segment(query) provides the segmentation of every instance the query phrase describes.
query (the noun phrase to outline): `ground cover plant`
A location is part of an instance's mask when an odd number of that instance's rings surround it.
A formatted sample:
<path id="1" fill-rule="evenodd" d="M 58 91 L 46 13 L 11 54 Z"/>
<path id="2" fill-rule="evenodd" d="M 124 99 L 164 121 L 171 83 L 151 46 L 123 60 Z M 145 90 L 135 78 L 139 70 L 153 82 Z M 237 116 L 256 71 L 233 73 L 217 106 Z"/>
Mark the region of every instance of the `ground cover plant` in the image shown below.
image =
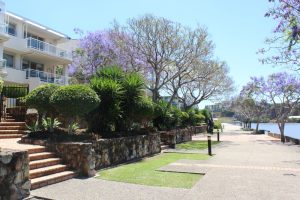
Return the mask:
<path id="1" fill-rule="evenodd" d="M 158 186 L 180 188 L 190 188 L 203 176 L 198 174 L 181 173 L 165 172 L 157 171 L 159 168 L 167 165 L 181 159 L 202 160 L 208 159 L 209 156 L 202 154 L 187 154 L 169 153 L 165 153 L 153 157 L 141 160 L 141 161 L 112 168 L 99 171 L 99 175 L 98 178 L 101 179 L 115 181 L 130 183 L 145 185 L 154 186 Z"/>

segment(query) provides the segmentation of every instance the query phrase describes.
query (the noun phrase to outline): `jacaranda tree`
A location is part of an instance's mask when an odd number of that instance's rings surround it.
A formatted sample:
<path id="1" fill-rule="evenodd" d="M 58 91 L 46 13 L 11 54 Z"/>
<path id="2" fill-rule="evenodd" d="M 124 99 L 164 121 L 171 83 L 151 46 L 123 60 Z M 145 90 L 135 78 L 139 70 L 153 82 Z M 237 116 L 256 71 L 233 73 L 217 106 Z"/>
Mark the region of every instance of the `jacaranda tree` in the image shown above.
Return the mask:
<path id="1" fill-rule="evenodd" d="M 300 38 L 300 0 L 269 0 L 269 2 L 273 4 L 271 9 L 264 15 L 267 17 L 271 17 L 276 21 L 277 25 L 273 31 L 273 36 L 265 41 L 268 47 L 260 50 L 260 53 L 264 54 L 265 58 L 261 60 L 263 63 L 280 64 L 284 64 L 289 66 L 296 70 L 300 70 L 300 48 L 299 44 Z"/>
<path id="2" fill-rule="evenodd" d="M 289 116 L 294 110 L 298 105 L 300 101 L 300 79 L 293 75 L 286 73 L 276 73 L 270 75 L 266 80 L 262 77 L 258 78 L 252 78 L 252 84 L 258 94 L 259 92 L 261 97 L 262 95 L 267 102 L 267 103 L 271 105 L 271 109 L 275 112 L 276 120 L 280 131 L 281 137 L 281 141 L 285 143 L 285 134 L 284 136 L 285 125 L 287 121 Z"/>

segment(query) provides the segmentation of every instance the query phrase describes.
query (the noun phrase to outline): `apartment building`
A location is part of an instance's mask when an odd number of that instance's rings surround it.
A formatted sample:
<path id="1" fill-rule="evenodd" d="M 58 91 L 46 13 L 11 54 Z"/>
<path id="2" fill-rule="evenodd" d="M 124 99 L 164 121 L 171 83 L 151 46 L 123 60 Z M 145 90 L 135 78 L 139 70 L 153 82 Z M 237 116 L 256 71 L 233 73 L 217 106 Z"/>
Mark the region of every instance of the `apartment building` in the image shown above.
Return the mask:
<path id="1" fill-rule="evenodd" d="M 74 42 L 66 35 L 53 29 L 29 19 L 11 12 L 6 11 L 4 2 L 0 0 L 0 75 L 3 79 L 5 84 L 16 84 L 29 85 L 29 89 L 31 90 L 44 83 L 52 83 L 62 85 L 68 84 L 67 66 L 72 62 L 72 48 L 74 48 Z"/>

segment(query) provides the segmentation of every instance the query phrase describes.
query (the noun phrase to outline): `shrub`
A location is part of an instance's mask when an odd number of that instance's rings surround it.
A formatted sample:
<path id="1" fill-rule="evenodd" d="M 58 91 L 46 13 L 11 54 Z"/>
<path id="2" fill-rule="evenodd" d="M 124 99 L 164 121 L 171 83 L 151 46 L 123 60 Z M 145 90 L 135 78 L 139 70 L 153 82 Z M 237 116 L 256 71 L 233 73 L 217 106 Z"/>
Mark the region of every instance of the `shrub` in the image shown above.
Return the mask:
<path id="1" fill-rule="evenodd" d="M 118 131 L 129 131 L 133 129 L 134 123 L 145 123 L 145 119 L 150 117 L 148 116 L 143 116 L 141 109 L 148 109 L 149 104 L 143 100 L 144 80 L 140 74 L 133 72 L 125 72 L 120 68 L 115 66 L 113 67 L 105 67 L 102 69 L 98 70 L 91 80 L 90 86 L 101 98 L 101 102 L 98 107 L 98 108 L 89 113 L 88 117 L 89 119 L 89 126 L 90 130 L 96 133 Z M 142 120 L 136 119 L 138 114 Z"/>
<path id="2" fill-rule="evenodd" d="M 176 107 L 172 106 L 168 106 L 168 104 L 167 103 L 163 101 L 158 101 L 160 102 L 156 103 L 155 114 L 157 116 L 154 120 L 154 126 L 158 128 L 160 130 L 170 130 L 182 125 L 182 112 Z"/>
<path id="3" fill-rule="evenodd" d="M 222 125 L 220 120 L 215 120 L 214 123 L 214 129 L 218 129 L 221 130 L 222 129 Z"/>
<path id="4" fill-rule="evenodd" d="M 68 86 L 63 86 L 56 90 L 51 97 L 50 100 L 51 103 L 59 113 L 66 117 L 70 119 L 69 126 L 69 132 L 71 132 L 70 127 L 70 126 L 73 122 L 73 119 L 77 116 L 82 116 L 86 114 L 97 107 L 99 105 L 100 101 L 100 100 L 96 92 L 86 85 L 70 85 Z"/>
<path id="5" fill-rule="evenodd" d="M 95 133 L 99 133 L 105 131 L 110 132 L 115 129 L 115 122 L 120 119 L 121 111 L 121 98 L 123 94 L 122 87 L 117 81 L 108 79 L 94 77 L 90 82 L 91 87 L 97 94 L 101 99 L 99 106 L 88 114 L 88 119 L 89 129 Z"/>
<path id="6" fill-rule="evenodd" d="M 135 115 L 134 113 L 133 119 L 134 121 L 139 123 L 143 125 L 141 126 L 148 127 L 149 127 L 150 122 L 154 119 L 155 115 L 155 106 L 151 99 L 143 98 L 137 105 L 135 109 Z"/>
<path id="7" fill-rule="evenodd" d="M 11 85 L 3 87 L 3 84 L 2 86 L 2 95 L 8 98 L 17 98 L 26 96 L 28 92 L 28 88 L 26 87 L 15 85 Z"/>
<path id="8" fill-rule="evenodd" d="M 60 128 L 59 127 L 61 124 L 56 118 L 52 120 L 51 118 L 46 118 L 45 120 L 45 117 L 42 121 L 42 125 L 45 130 L 51 133 L 55 132 L 54 131 L 54 129 Z"/>
<path id="9" fill-rule="evenodd" d="M 135 120 L 135 115 L 136 115 L 138 111 L 140 115 L 142 110 L 138 110 L 142 108 L 149 109 L 146 107 L 151 105 L 146 103 L 148 102 L 143 100 L 143 97 L 144 81 L 140 74 L 134 73 L 127 73 L 121 83 L 124 94 L 122 97 L 121 102 L 121 107 L 123 112 L 122 115 L 122 119 L 124 119 L 118 122 L 124 122 L 122 123 L 118 123 L 118 127 L 117 128 L 121 130 L 130 130 Z"/>
<path id="10" fill-rule="evenodd" d="M 208 123 L 212 116 L 211 115 L 210 111 L 206 109 L 204 109 L 200 111 L 200 115 L 201 113 L 205 118 L 205 123 Z"/>
<path id="11" fill-rule="evenodd" d="M 53 84 L 45 84 L 47 85 L 42 85 L 36 88 L 29 93 L 26 97 L 26 105 L 31 108 L 34 108 L 38 110 L 39 114 L 42 114 L 51 113 L 52 116 L 54 112 L 54 109 L 50 103 L 50 98 L 55 91 L 61 87 Z"/>

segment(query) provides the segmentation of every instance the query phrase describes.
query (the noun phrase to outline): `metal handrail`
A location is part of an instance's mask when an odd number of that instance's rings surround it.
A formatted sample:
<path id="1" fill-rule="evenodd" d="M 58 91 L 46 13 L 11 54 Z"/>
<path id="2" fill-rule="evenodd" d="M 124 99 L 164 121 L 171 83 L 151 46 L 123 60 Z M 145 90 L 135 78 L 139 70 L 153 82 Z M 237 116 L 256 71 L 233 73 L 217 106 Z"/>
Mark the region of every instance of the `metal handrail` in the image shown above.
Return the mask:
<path id="1" fill-rule="evenodd" d="M 50 44 L 46 42 L 30 37 L 29 37 L 25 39 L 27 39 L 27 47 L 30 48 L 35 49 L 39 51 L 45 52 L 51 55 L 54 55 L 60 57 L 71 59 L 72 57 L 72 55 L 66 50 L 60 48 L 52 44 Z"/>
<path id="2" fill-rule="evenodd" d="M 69 77 L 67 76 L 55 74 L 47 72 L 31 69 L 24 69 L 25 72 L 26 70 L 26 78 L 33 77 L 41 78 L 39 79 L 42 81 L 48 83 L 54 83 L 60 85 L 66 85 L 68 81 Z"/>

